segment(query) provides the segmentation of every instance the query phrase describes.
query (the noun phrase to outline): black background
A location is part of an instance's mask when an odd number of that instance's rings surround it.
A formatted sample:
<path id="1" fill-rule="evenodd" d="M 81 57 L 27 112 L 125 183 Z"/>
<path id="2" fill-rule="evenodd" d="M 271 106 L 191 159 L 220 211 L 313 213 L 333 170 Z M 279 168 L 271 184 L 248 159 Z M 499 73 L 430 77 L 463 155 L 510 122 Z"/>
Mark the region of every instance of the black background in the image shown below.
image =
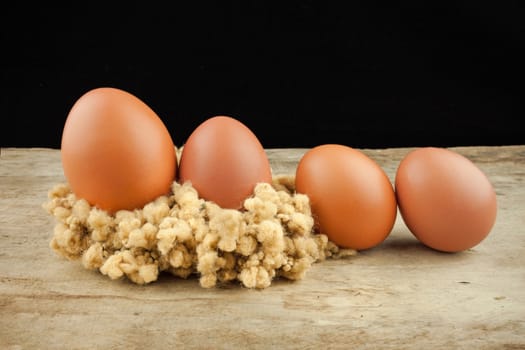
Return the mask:
<path id="1" fill-rule="evenodd" d="M 380 6 L 373 2 L 343 2 L 303 1 L 183 2 L 159 5 L 149 2 L 74 2 L 68 5 L 16 2 L 1 10 L 2 81 L 1 102 L 1 147 L 60 147 L 61 132 L 69 110 L 77 99 L 90 89 L 103 86 L 118 87 L 134 94 L 148 104 L 166 124 L 175 144 L 180 147 L 199 123 L 214 115 L 229 115 L 242 121 L 258 136 L 264 147 L 310 147 L 326 143 L 338 143 L 361 148 L 420 146 L 505 145 L 523 143 L 525 134 L 522 125 L 523 116 L 524 12 L 517 1 L 483 3 L 459 0 L 450 3 L 406 2 L 401 5 Z"/>

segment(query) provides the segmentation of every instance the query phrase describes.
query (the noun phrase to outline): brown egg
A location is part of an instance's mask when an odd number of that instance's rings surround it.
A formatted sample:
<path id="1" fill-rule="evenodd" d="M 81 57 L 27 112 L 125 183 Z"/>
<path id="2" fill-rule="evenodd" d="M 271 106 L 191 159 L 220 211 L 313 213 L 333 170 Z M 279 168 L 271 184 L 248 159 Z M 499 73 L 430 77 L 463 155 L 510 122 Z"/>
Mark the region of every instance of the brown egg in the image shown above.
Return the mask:
<path id="1" fill-rule="evenodd" d="M 397 207 L 393 187 L 384 171 L 377 163 L 360 151 L 343 145 L 328 144 L 315 147 L 306 152 L 300 161 L 296 170 L 296 191 L 305 194 L 309 197 L 313 214 L 319 231 L 327 235 L 331 241 L 341 247 L 362 250 L 374 247 L 382 242 L 389 234 L 394 224 L 397 212 Z"/>
<path id="2" fill-rule="evenodd" d="M 130 210 L 140 208 L 157 197 L 168 193 L 176 174 L 176 160 L 175 149 L 170 134 L 161 120 L 152 109 L 132 94 L 119 89 L 103 87 L 91 90 L 79 98 L 70 110 L 63 130 L 61 148 L 62 163 L 65 176 L 77 197 L 84 198 L 91 204 L 112 213 L 122 209 Z"/>
<path id="3" fill-rule="evenodd" d="M 183 183 L 189 180 L 201 198 L 214 202 L 224 208 L 240 209 L 243 205 L 244 200 L 251 195 L 256 184 L 260 182 L 271 183 L 272 177 L 271 168 L 265 150 L 253 132 L 246 126 L 236 119 L 226 116 L 216 116 L 205 121 L 194 130 L 184 145 L 181 155 L 179 172 L 180 176 L 179 182 Z"/>
<path id="4" fill-rule="evenodd" d="M 480 243 L 489 233 L 495 223 L 497 208 L 495 191 L 485 174 L 469 159 L 453 151 L 443 148 L 425 147 L 410 151 L 400 163 L 396 174 L 395 187 L 400 212 L 405 223 L 411 232 L 424 244 L 434 249 L 447 252 L 456 252 L 468 249 Z"/>

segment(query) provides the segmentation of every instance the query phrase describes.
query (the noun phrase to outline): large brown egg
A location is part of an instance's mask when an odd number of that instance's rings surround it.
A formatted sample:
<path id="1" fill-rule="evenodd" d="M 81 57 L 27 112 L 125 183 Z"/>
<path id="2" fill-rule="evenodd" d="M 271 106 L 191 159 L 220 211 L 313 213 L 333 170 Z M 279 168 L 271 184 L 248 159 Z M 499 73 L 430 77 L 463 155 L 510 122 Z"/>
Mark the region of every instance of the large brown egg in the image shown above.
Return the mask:
<path id="1" fill-rule="evenodd" d="M 448 252 L 457 252 L 473 247 L 481 242 L 489 233 L 495 223 L 497 208 L 495 191 L 487 177 L 471 160 L 449 149 L 432 147 L 423 147 L 412 151 L 401 161 L 397 170 L 395 182 L 395 188 L 400 212 L 405 223 L 414 236 L 427 246 L 437 250 Z"/>
<path id="2" fill-rule="evenodd" d="M 376 162 L 360 151 L 343 145 L 326 144 L 315 147 L 306 152 L 301 159 L 296 170 L 296 191 L 305 194 L 309 197 L 313 214 L 319 231 L 327 235 L 330 240 L 341 247 L 362 250 L 374 247 L 381 243 L 389 234 L 394 224 L 397 212 L 396 200 L 392 184 L 384 171 Z"/>
<path id="3" fill-rule="evenodd" d="M 240 209 L 245 199 L 251 195 L 256 184 L 260 182 L 271 183 L 272 177 L 271 168 L 265 150 L 253 132 L 241 122 L 231 117 L 225 116 L 216 116 L 205 121 L 194 130 L 182 148 L 179 171 L 180 177 L 179 182 L 183 183 L 189 181 L 198 192 L 201 198 L 214 202 L 224 208 Z"/>
<path id="4" fill-rule="evenodd" d="M 154 111 L 138 98 L 124 90 L 103 87 L 89 91 L 79 98 L 70 110 L 63 130 L 61 148 L 62 163 L 65 176 L 76 196 L 85 199 L 91 204 L 112 213 L 122 209 L 130 210 L 140 208 L 157 197 L 169 193 L 176 174 L 176 159 L 175 148 L 170 135 L 164 124 Z"/>

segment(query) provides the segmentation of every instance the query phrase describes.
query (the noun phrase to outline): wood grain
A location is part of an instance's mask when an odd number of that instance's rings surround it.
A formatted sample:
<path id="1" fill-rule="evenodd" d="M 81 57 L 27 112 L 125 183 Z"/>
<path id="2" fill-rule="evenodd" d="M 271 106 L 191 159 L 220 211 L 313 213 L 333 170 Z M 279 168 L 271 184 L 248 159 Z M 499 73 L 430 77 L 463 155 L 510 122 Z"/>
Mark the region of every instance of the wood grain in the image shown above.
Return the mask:
<path id="1" fill-rule="evenodd" d="M 125 280 L 113 281 L 95 271 L 85 270 L 80 263 L 66 261 L 58 257 L 49 247 L 54 221 L 41 207 L 51 186 L 63 180 L 59 150 L 3 148 L 0 154 L 0 349 L 76 349 L 165 348 L 179 346 L 188 349 L 272 348 L 307 349 L 374 349 L 378 348 L 397 349 L 525 349 L 525 146 L 453 148 L 468 157 L 486 173 L 496 189 L 498 202 L 498 217 L 491 234 L 475 248 L 456 254 L 438 253 L 419 244 L 406 228 L 399 216 L 391 234 L 382 245 L 345 260 L 330 260 L 315 264 L 302 281 L 276 280 L 266 290 L 250 290 L 235 284 L 213 289 L 201 289 L 196 278 L 183 280 L 167 275 L 150 285 L 140 286 Z M 268 154 L 275 174 L 292 174 L 305 149 L 268 149 Z M 410 148 L 362 150 L 383 167 L 392 181 L 398 164 Z"/>

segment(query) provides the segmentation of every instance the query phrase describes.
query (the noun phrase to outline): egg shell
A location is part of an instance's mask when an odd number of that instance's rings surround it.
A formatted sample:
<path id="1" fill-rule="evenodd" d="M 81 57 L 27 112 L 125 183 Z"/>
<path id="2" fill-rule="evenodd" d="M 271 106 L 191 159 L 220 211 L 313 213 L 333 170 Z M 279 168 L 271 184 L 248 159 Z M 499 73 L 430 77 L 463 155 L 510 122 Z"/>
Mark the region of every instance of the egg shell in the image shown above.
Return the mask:
<path id="1" fill-rule="evenodd" d="M 376 162 L 359 150 L 343 145 L 328 144 L 315 147 L 306 152 L 300 160 L 296 170 L 296 191 L 305 194 L 309 197 L 313 215 L 320 232 L 326 234 L 330 240 L 341 247 L 359 250 L 369 249 L 381 243 L 389 234 L 395 222 L 397 211 L 397 207 L 392 184 L 384 171 Z"/>
<path id="2" fill-rule="evenodd" d="M 154 111 L 137 97 L 125 91 L 116 88 L 100 87 L 89 91 L 79 98 L 70 110 L 63 129 L 61 145 L 61 153 L 64 175 L 76 196 L 87 200 L 90 204 L 112 213 L 122 209 L 130 210 L 142 207 L 159 196 L 169 193 L 172 184 L 176 175 L 176 151 L 170 135 L 162 121 Z"/>
<path id="3" fill-rule="evenodd" d="M 179 182 L 184 183 L 189 181 L 198 192 L 201 198 L 214 202 L 224 208 L 238 209 L 242 208 L 244 200 L 251 195 L 256 184 L 260 182 L 271 183 L 272 177 L 271 167 L 264 148 L 253 132 L 245 125 L 236 119 L 228 116 L 215 116 L 201 123 L 191 134 L 182 148 L 179 171 L 180 176 Z"/>
<path id="4" fill-rule="evenodd" d="M 395 189 L 400 213 L 407 227 L 423 244 L 436 250 L 447 252 L 457 252 L 472 248 L 486 238 L 495 223 L 497 210 L 496 194 L 488 178 L 473 162 L 464 156 L 449 149 L 434 147 L 423 147 L 412 151 L 405 156 L 400 163 L 396 172 Z"/>

